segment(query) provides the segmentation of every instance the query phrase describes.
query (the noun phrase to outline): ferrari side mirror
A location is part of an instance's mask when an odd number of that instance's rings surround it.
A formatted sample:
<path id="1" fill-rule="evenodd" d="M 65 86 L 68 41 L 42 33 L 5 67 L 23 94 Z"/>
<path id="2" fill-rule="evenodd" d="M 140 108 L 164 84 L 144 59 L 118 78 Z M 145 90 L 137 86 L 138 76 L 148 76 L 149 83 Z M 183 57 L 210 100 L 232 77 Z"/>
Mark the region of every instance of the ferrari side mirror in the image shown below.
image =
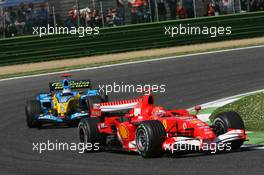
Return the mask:
<path id="1" fill-rule="evenodd" d="M 202 106 L 198 105 L 196 107 L 195 105 L 196 116 L 198 114 L 201 109 L 201 107 Z"/>

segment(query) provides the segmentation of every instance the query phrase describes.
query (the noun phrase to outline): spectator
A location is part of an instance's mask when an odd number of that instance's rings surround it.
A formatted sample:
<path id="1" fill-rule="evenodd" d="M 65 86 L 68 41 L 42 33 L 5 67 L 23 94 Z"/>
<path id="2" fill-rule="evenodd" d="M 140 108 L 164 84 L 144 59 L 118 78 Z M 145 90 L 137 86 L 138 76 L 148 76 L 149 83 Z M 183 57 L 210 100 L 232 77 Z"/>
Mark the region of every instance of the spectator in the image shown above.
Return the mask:
<path id="1" fill-rule="evenodd" d="M 71 9 L 69 13 L 73 26 L 77 27 L 77 25 L 78 15 L 76 6 L 74 5 L 72 9 Z"/>
<path id="2" fill-rule="evenodd" d="M 24 3 L 20 3 L 20 4 L 17 11 L 17 15 L 14 14 L 12 15 L 14 19 L 14 25 L 16 29 L 16 33 L 15 31 L 16 34 L 21 34 L 25 33 L 25 27 L 26 23 L 27 11 L 25 7 Z"/>
<path id="3" fill-rule="evenodd" d="M 250 1 L 246 0 L 241 0 L 241 11 L 248 11 L 248 6 L 249 8 L 248 3 Z"/>
<path id="4" fill-rule="evenodd" d="M 105 18 L 105 22 L 107 27 L 112 27 L 113 25 L 112 17 L 109 9 L 106 11 Z"/>
<path id="5" fill-rule="evenodd" d="M 48 12 L 46 8 L 46 5 L 45 4 L 41 4 L 40 7 L 40 9 L 37 13 L 37 18 L 39 27 L 40 26 L 46 26 L 48 23 Z"/>
<path id="6" fill-rule="evenodd" d="M 208 16 L 215 16 L 215 3 L 211 2 L 210 4 L 209 2 L 208 9 Z"/>
<path id="7" fill-rule="evenodd" d="M 219 2 L 220 1 L 214 1 L 215 9 L 215 16 L 219 16 L 221 13 Z"/>
<path id="8" fill-rule="evenodd" d="M 8 36 L 12 36 L 16 34 L 17 34 L 17 29 L 15 25 L 16 19 L 17 18 L 16 14 L 13 9 L 12 7 L 9 7 L 7 11 L 4 13 L 5 25 L 6 28 L 2 30 L 5 30 L 5 32 Z"/>
<path id="9" fill-rule="evenodd" d="M 122 21 L 120 17 L 118 15 L 117 9 L 113 8 L 109 8 L 106 13 L 106 22 L 107 26 L 115 26 L 122 25 Z"/>
<path id="10" fill-rule="evenodd" d="M 122 22 L 120 21 L 122 21 L 120 17 L 118 16 L 117 9 L 113 8 L 112 11 L 112 18 L 114 26 L 118 26 L 122 24 Z"/>
<path id="11" fill-rule="evenodd" d="M 257 11 L 257 0 L 250 0 L 250 11 Z"/>
<path id="12" fill-rule="evenodd" d="M 131 16 L 131 23 L 134 24 L 138 23 L 137 17 L 138 19 L 137 14 L 137 8 L 132 6 L 130 10 Z"/>
<path id="13" fill-rule="evenodd" d="M 116 0 L 117 4 L 117 16 L 119 16 L 121 24 L 122 26 L 124 24 L 125 18 L 125 4 L 124 0 Z"/>
<path id="14" fill-rule="evenodd" d="M 87 13 L 86 18 L 87 26 L 93 27 L 91 26 L 95 25 L 92 23 L 94 22 L 92 16 L 92 11 L 90 8 Z"/>
<path id="15" fill-rule="evenodd" d="M 194 0 L 185 0 L 183 1 L 182 1 L 185 11 L 187 17 L 189 18 L 193 18 L 194 16 L 193 1 Z"/>
<path id="16" fill-rule="evenodd" d="M 99 10 L 94 9 L 92 15 L 93 27 L 102 27 L 102 18 L 98 11 Z"/>
<path id="17" fill-rule="evenodd" d="M 148 22 L 152 21 L 156 21 L 155 20 L 156 13 L 154 0 L 146 0 L 146 5 L 148 10 L 147 13 L 151 19 L 148 20 Z M 175 12 L 175 9 L 174 10 Z"/>
<path id="18" fill-rule="evenodd" d="M 88 8 L 82 9 L 80 11 L 80 22 L 81 26 L 90 27 L 100 27 L 104 26 L 102 24 L 102 16 L 97 9 L 95 9 L 91 10 L 91 9 L 87 7 Z M 107 12 L 105 16 L 106 17 L 108 13 L 108 9 Z"/>
<path id="19" fill-rule="evenodd" d="M 263 11 L 264 9 L 264 0 L 259 0 L 258 3 L 257 7 L 259 11 Z"/>
<path id="20" fill-rule="evenodd" d="M 6 36 L 12 36 L 26 34 L 32 34 L 34 25 L 35 26 L 43 26 L 47 25 L 48 19 L 48 12 L 46 8 L 46 4 L 40 4 L 40 8 L 38 9 L 34 7 L 36 6 L 32 3 L 27 4 L 29 5 L 25 5 L 24 3 L 20 3 L 17 7 L 9 7 L 6 9 L 4 9 L 4 14 L 3 14 L 5 21 L 2 21 L 2 27 L 1 32 L 5 32 Z M 2 28 L 5 27 L 5 29 Z"/>
<path id="21" fill-rule="evenodd" d="M 175 9 L 177 9 L 178 0 L 166 0 L 168 4 L 170 12 L 170 19 L 176 19 L 176 14 L 177 16 L 176 11 Z"/>
<path id="22" fill-rule="evenodd" d="M 16 16 L 16 14 L 14 12 L 12 7 L 9 7 L 7 11 L 4 12 L 4 17 L 6 25 L 11 24 L 13 24 L 15 20 Z"/>
<path id="23" fill-rule="evenodd" d="M 31 2 L 28 6 L 28 8 L 26 12 L 26 18 L 25 27 L 25 31 L 23 31 L 29 34 L 33 32 L 32 29 L 35 24 L 36 24 L 37 18 L 37 13 L 35 9 L 34 8 L 34 4 L 32 3 Z"/>
<path id="24" fill-rule="evenodd" d="M 167 20 L 167 16 L 166 18 L 167 12 L 164 1 L 162 0 L 158 3 L 158 9 L 159 19 L 160 21 L 164 21 Z"/>
<path id="25" fill-rule="evenodd" d="M 137 10 L 138 23 L 140 23 L 145 22 L 145 21 L 144 17 L 147 12 L 147 8 L 146 5 L 147 7 L 147 2 L 146 2 L 147 0 L 136 0 L 138 11 Z"/>
<path id="26" fill-rule="evenodd" d="M 185 9 L 182 4 L 183 3 L 179 3 L 177 8 L 177 12 L 179 19 L 185 19 L 186 17 L 186 13 Z"/>
<path id="27" fill-rule="evenodd" d="M 68 28 L 77 27 L 77 19 L 78 21 L 77 9 L 75 5 L 74 5 L 70 11 L 68 12 L 68 16 L 66 20 L 66 25 Z"/>
<path id="28" fill-rule="evenodd" d="M 135 1 L 130 1 L 129 3 L 131 15 L 131 23 L 134 24 L 144 22 L 144 16 L 146 12 L 147 6 L 146 8 L 147 4 L 146 0 L 133 0 Z"/>
<path id="29" fill-rule="evenodd" d="M 222 14 L 229 14 L 233 12 L 233 5 L 232 0 L 223 0 L 222 3 L 223 7 L 222 12 Z"/>
<path id="30" fill-rule="evenodd" d="M 86 27 L 87 26 L 86 19 L 86 11 L 84 10 L 80 10 L 80 26 Z"/>
<path id="31" fill-rule="evenodd" d="M 251 0 L 250 3 L 250 11 L 257 11 L 264 10 L 264 1 L 262 0 Z"/>
<path id="32" fill-rule="evenodd" d="M 17 22 L 21 23 L 26 21 L 26 12 L 25 8 L 24 3 L 21 3 L 19 6 L 19 8 L 17 12 Z"/>

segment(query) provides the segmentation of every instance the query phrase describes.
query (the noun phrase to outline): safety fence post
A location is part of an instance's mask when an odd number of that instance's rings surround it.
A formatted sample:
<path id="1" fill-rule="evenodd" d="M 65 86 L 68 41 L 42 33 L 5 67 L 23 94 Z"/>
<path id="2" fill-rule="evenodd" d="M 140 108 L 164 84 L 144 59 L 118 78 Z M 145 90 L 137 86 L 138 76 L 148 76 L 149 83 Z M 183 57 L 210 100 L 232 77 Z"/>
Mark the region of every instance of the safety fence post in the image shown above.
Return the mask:
<path id="1" fill-rule="evenodd" d="M 104 14 L 103 7 L 103 3 L 104 2 L 100 1 L 100 9 L 101 13 L 102 23 L 103 29 L 105 27 Z"/>

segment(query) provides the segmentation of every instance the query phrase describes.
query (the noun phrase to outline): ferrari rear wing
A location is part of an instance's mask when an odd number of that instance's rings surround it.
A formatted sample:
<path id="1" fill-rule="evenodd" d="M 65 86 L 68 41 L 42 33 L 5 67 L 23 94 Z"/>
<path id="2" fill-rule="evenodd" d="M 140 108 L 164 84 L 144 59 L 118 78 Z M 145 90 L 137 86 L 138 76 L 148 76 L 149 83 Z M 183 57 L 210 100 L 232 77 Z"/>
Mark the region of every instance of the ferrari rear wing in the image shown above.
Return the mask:
<path id="1" fill-rule="evenodd" d="M 93 110 L 103 112 L 116 112 L 124 110 L 128 110 L 131 109 L 135 107 L 139 101 L 139 99 L 133 99 L 131 100 L 125 100 L 113 102 L 108 102 L 96 104 L 93 105 Z"/>
<path id="2" fill-rule="evenodd" d="M 89 80 L 68 80 L 69 82 L 70 88 L 73 89 L 91 88 L 91 81 Z M 50 82 L 49 85 L 50 91 L 64 90 L 63 89 L 63 81 L 58 81 L 56 82 Z"/>
<path id="3" fill-rule="evenodd" d="M 135 99 L 128 100 L 124 100 L 112 102 L 107 102 L 103 103 L 93 104 L 91 115 L 94 116 L 101 116 L 101 113 L 106 112 L 120 112 L 123 110 L 129 110 L 135 108 L 134 114 L 137 115 L 141 113 L 141 110 L 142 105 L 151 105 L 155 102 L 154 101 L 152 94 L 146 94 L 142 96 Z M 141 107 L 138 108 L 137 109 L 137 105 L 140 105 Z"/>
<path id="4" fill-rule="evenodd" d="M 100 110 L 103 112 L 122 111 L 121 110 L 131 109 L 135 107 L 139 100 L 140 99 L 134 99 L 132 100 L 125 100 L 121 101 L 113 102 L 100 103 Z"/>

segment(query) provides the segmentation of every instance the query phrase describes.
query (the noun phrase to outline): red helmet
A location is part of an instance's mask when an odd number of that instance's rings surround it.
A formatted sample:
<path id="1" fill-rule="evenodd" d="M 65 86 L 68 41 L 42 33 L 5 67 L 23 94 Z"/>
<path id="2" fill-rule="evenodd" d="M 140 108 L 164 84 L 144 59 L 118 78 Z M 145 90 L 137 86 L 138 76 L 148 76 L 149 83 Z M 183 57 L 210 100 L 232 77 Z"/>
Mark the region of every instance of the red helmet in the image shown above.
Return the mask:
<path id="1" fill-rule="evenodd" d="M 162 107 L 154 107 L 152 111 L 152 116 L 158 117 L 162 117 L 166 116 L 166 110 Z"/>

